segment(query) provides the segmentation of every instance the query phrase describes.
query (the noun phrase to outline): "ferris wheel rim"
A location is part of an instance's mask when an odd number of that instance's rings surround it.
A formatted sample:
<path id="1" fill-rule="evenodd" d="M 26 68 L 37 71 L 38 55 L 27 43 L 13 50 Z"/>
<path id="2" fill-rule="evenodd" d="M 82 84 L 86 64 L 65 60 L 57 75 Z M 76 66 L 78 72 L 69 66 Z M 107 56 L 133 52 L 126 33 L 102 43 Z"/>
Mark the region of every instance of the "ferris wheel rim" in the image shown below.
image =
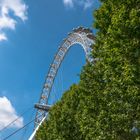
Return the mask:
<path id="1" fill-rule="evenodd" d="M 90 62 L 94 61 L 93 60 L 90 55 L 91 49 L 92 51 L 91 45 L 93 45 L 95 40 L 95 38 L 91 30 L 87 28 L 81 27 L 80 27 L 73 29 L 74 30 L 70 33 L 69 33 L 67 38 L 63 40 L 63 41 L 58 50 L 49 68 L 48 73 L 45 80 L 43 89 L 42 90 L 39 101 L 38 103 L 43 105 L 47 105 L 48 104 L 48 100 L 50 95 L 53 84 L 58 71 L 67 53 L 72 46 L 76 44 L 80 44 L 84 50 L 86 57 L 86 59 Z M 37 109 L 35 120 L 35 128 L 39 125 L 42 120 L 46 115 L 46 114 L 45 110 L 43 110 Z M 40 116 L 42 117 L 39 117 Z"/>

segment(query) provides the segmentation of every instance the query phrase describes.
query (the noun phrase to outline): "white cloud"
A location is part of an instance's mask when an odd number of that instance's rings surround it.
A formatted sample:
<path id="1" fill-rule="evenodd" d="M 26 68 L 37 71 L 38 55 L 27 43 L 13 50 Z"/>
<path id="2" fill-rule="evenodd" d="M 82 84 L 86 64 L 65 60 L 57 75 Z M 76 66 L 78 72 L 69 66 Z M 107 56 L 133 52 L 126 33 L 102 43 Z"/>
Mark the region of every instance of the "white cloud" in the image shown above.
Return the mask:
<path id="1" fill-rule="evenodd" d="M 67 7 L 71 7 L 71 8 L 75 6 L 80 6 L 84 8 L 85 9 L 92 7 L 93 3 L 93 0 L 63 0 L 64 5 Z"/>
<path id="2" fill-rule="evenodd" d="M 92 7 L 93 3 L 93 0 L 87 0 L 82 4 L 84 5 L 84 9 L 86 9 Z"/>
<path id="3" fill-rule="evenodd" d="M 67 7 L 73 7 L 73 0 L 63 0 L 64 5 Z"/>
<path id="4" fill-rule="evenodd" d="M 18 118 L 19 117 L 16 112 L 10 101 L 5 97 L 0 97 L 0 130 L 3 129 L 3 128 L 14 120 Z M 8 127 L 15 128 L 19 128 L 23 126 L 23 119 L 22 117 L 20 118 L 16 121 L 10 126 Z"/>
<path id="5" fill-rule="evenodd" d="M 8 40 L 7 39 L 7 38 L 5 34 L 3 33 L 1 33 L 0 36 L 0 41 Z"/>
<path id="6" fill-rule="evenodd" d="M 10 17 L 10 12 L 12 12 L 15 17 L 17 17 L 23 21 L 25 21 L 27 18 L 27 7 L 23 1 L 21 0 L 0 0 L 0 41 L 7 40 L 7 38 L 5 34 L 4 35 L 4 30 L 7 29 L 9 29 L 14 30 L 17 23 L 17 22 L 11 15 Z"/>

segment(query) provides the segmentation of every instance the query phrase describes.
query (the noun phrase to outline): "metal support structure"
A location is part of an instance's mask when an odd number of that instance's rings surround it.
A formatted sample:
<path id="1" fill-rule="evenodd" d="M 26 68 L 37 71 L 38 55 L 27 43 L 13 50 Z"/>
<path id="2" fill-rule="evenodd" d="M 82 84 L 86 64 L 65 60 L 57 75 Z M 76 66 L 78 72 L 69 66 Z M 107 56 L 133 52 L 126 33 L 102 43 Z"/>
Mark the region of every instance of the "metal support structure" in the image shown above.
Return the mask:
<path id="1" fill-rule="evenodd" d="M 63 40 L 63 41 L 55 56 L 53 61 L 51 65 L 50 66 L 47 76 L 45 80 L 44 87 L 43 87 L 39 101 L 39 103 L 34 106 L 38 109 L 37 110 L 35 122 L 35 131 L 34 136 L 35 134 L 37 129 L 39 128 L 40 124 L 42 124 L 42 120 L 46 120 L 43 118 L 46 118 L 46 111 L 48 112 L 50 108 L 48 108 L 48 101 L 52 87 L 53 84 L 58 70 L 65 56 L 70 48 L 75 44 L 80 44 L 84 50 L 85 51 L 86 59 L 90 62 L 94 61 L 93 60 L 93 58 L 91 56 L 91 49 L 92 51 L 91 45 L 93 45 L 95 40 L 95 38 L 91 30 L 87 28 L 81 27 L 77 27 L 79 28 L 73 29 L 74 30 L 70 33 L 69 33 L 67 38 Z"/>
<path id="2" fill-rule="evenodd" d="M 51 106 L 52 105 L 45 105 L 39 104 L 35 104 L 34 108 L 35 107 L 37 109 L 38 109 L 48 112 L 50 110 Z"/>

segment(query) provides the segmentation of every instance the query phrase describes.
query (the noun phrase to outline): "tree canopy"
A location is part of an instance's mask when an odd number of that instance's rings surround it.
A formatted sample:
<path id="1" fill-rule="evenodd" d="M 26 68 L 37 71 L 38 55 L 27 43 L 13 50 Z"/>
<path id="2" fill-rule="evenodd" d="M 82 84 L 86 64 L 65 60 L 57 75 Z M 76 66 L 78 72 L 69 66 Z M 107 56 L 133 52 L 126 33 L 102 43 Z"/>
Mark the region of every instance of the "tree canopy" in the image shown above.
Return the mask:
<path id="1" fill-rule="evenodd" d="M 60 101 L 53 106 L 49 113 L 48 119 L 44 123 L 40 128 L 36 136 L 36 140 L 140 140 L 140 0 L 101 0 L 101 5 L 99 9 L 94 12 L 94 17 L 95 19 L 94 26 L 97 30 L 96 38 L 96 42 L 93 48 L 92 57 L 97 58 L 95 63 L 87 63 L 84 67 L 81 73 L 80 77 L 80 81 L 78 85 L 74 85 L 65 93 Z"/>

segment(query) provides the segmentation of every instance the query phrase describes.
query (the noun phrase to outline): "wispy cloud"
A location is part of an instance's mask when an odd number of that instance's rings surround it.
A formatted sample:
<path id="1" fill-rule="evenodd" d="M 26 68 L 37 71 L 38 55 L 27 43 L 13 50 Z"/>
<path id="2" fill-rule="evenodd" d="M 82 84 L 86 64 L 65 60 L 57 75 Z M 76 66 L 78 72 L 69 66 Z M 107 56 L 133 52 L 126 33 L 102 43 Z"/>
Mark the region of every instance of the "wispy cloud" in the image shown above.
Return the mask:
<path id="1" fill-rule="evenodd" d="M 73 7 L 74 5 L 73 4 L 73 0 L 63 0 L 64 5 L 67 7 Z"/>
<path id="2" fill-rule="evenodd" d="M 73 8 L 75 6 L 79 6 L 84 8 L 82 9 L 86 9 L 92 7 L 93 3 L 93 0 L 63 0 L 64 5 L 69 8 Z"/>
<path id="3" fill-rule="evenodd" d="M 7 97 L 3 96 L 5 97 L 0 97 L 0 130 L 2 129 L 7 125 L 17 118 L 19 117 L 16 112 L 10 101 Z M 23 126 L 23 118 L 21 118 L 19 119 L 13 123 L 10 127 L 13 128 L 19 128 Z"/>
<path id="4" fill-rule="evenodd" d="M 15 18 L 11 16 L 10 17 L 10 12 L 12 12 L 15 17 L 17 17 L 23 21 L 25 21 L 27 18 L 27 5 L 21 0 L 0 0 L 0 41 L 7 40 L 7 37 L 5 33 L 4 34 L 5 29 L 9 29 L 14 30 L 16 26 L 17 22 Z"/>
<path id="5" fill-rule="evenodd" d="M 89 8 L 93 6 L 93 0 L 87 0 L 83 1 L 84 10 L 85 9 Z"/>
<path id="6" fill-rule="evenodd" d="M 4 33 L 0 33 L 0 41 L 7 40 L 7 38 L 5 34 Z"/>

